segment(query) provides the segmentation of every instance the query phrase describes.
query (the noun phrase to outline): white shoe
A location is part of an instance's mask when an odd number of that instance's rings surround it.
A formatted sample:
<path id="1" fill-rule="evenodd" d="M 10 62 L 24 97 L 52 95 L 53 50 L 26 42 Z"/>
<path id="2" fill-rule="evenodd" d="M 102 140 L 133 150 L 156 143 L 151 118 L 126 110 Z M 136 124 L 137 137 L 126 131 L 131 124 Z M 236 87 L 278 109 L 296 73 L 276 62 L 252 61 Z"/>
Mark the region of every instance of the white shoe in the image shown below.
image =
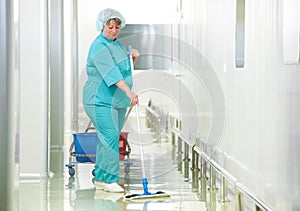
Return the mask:
<path id="1" fill-rule="evenodd" d="M 120 193 L 124 192 L 124 190 L 120 185 L 115 182 L 113 183 L 104 183 L 104 190 L 108 192 L 116 193 Z"/>
<path id="2" fill-rule="evenodd" d="M 106 184 L 102 181 L 94 181 L 95 189 L 100 190 L 104 190 L 104 184 Z"/>

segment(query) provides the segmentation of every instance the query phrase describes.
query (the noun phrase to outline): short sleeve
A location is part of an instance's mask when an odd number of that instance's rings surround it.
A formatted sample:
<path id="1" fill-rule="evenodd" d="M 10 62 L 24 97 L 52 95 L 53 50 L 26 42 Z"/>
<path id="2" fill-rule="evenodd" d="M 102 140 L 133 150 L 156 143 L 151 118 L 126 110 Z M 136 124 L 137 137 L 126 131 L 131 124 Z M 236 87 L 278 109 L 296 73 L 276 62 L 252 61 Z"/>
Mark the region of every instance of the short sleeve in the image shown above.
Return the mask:
<path id="1" fill-rule="evenodd" d="M 104 47 L 95 54 L 94 55 L 92 59 L 99 73 L 107 85 L 109 87 L 113 85 L 117 82 L 123 79 L 123 77 L 120 71 L 118 66 L 116 65 L 108 48 L 106 47 Z"/>

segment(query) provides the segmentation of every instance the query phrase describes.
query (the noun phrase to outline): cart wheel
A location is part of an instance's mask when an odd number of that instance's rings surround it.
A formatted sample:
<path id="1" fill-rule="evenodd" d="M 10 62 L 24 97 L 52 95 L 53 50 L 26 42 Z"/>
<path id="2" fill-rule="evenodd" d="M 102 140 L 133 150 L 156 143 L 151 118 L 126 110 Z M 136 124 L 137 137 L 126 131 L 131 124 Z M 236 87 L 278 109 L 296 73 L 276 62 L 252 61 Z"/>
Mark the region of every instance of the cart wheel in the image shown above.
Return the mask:
<path id="1" fill-rule="evenodd" d="M 92 170 L 92 175 L 95 176 L 95 169 Z"/>
<path id="2" fill-rule="evenodd" d="M 127 175 L 130 171 L 130 167 L 132 164 L 132 162 L 125 162 L 124 165 L 125 165 L 124 170 Z"/>
<path id="3" fill-rule="evenodd" d="M 73 168 L 69 168 L 69 174 L 72 178 L 75 174 L 75 169 Z"/>

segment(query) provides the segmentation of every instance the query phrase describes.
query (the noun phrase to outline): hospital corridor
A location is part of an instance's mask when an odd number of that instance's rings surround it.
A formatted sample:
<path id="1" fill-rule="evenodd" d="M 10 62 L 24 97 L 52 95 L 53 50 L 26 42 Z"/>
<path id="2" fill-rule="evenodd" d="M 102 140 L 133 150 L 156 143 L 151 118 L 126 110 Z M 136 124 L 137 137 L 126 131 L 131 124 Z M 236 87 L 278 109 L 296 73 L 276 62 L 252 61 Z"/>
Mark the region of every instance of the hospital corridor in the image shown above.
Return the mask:
<path id="1" fill-rule="evenodd" d="M 0 168 L 0 211 L 201 211 L 300 211 L 300 0 L 151 0 L 0 0 Z"/>

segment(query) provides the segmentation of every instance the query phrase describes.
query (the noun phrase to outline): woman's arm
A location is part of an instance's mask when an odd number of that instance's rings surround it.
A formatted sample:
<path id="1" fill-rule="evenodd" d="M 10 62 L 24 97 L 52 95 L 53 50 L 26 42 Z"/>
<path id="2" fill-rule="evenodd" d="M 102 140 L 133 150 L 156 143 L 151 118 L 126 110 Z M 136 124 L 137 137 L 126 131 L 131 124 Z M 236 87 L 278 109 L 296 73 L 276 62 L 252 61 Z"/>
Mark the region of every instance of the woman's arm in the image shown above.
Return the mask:
<path id="1" fill-rule="evenodd" d="M 137 104 L 138 104 L 138 96 L 133 92 L 131 90 L 124 80 L 121 80 L 117 82 L 116 85 L 119 88 L 126 93 L 126 95 L 130 98 L 131 102 L 131 104 L 130 102 L 131 106 L 133 106 Z"/>

